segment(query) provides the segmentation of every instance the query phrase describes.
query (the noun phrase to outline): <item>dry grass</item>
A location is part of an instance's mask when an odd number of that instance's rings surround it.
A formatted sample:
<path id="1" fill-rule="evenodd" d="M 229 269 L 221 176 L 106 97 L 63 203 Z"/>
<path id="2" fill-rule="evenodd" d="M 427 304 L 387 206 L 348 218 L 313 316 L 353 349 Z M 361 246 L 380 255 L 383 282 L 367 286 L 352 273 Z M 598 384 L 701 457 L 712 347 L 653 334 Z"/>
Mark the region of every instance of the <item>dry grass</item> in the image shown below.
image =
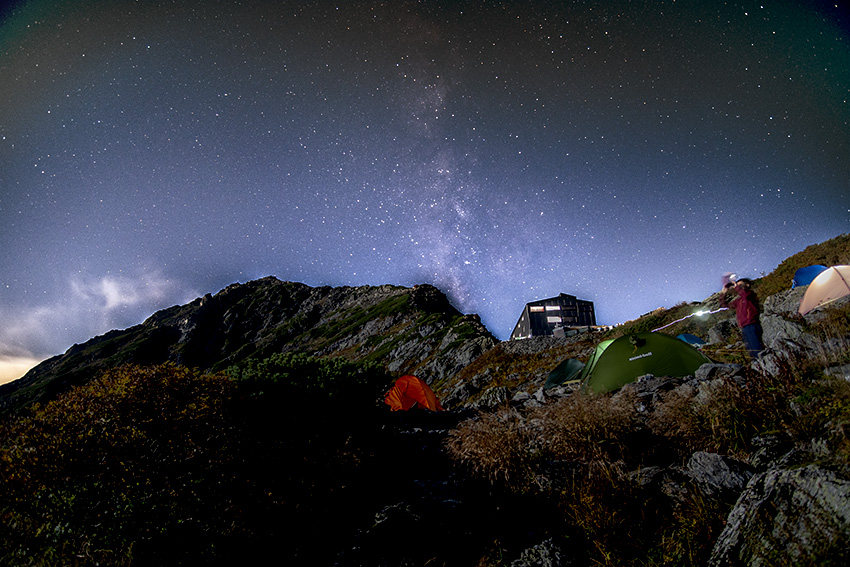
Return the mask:
<path id="1" fill-rule="evenodd" d="M 850 418 L 850 384 L 840 379 L 824 377 L 810 368 L 794 365 L 793 361 L 784 361 L 783 371 L 776 376 L 751 371 L 738 380 L 720 379 L 701 383 L 698 387 L 682 387 L 666 394 L 649 417 L 649 425 L 653 432 L 665 438 L 684 458 L 696 451 L 705 451 L 731 455 L 745 459 L 753 453 L 753 440 L 758 436 L 781 433 L 794 441 L 802 442 L 823 434 L 826 429 Z"/>
<path id="2" fill-rule="evenodd" d="M 806 326 L 806 331 L 816 337 L 821 345 L 820 357 L 816 361 L 826 366 L 850 363 L 850 302 L 845 304 L 826 310 L 819 321 L 811 325 Z"/>
<path id="3" fill-rule="evenodd" d="M 743 456 L 747 449 L 747 404 L 743 403 L 745 393 L 735 383 L 725 380 L 702 383 L 699 388 L 693 387 L 682 387 L 666 394 L 649 417 L 649 427 L 657 434 L 667 439 L 673 448 L 684 456 L 699 450 Z"/>
<path id="4" fill-rule="evenodd" d="M 449 433 L 447 448 L 453 459 L 466 467 L 473 476 L 486 479 L 492 483 L 502 485 L 514 491 L 522 492 L 534 485 L 533 455 L 531 450 L 532 442 L 529 430 L 525 422 L 515 410 L 502 409 L 496 412 L 482 414 L 476 418 L 465 421 Z"/>
<path id="5" fill-rule="evenodd" d="M 729 511 L 728 507 L 717 500 L 704 497 L 699 491 L 694 490 L 688 493 L 684 501 L 672 511 L 669 521 L 662 534 L 659 549 L 660 557 L 653 561 L 660 565 L 704 565 L 710 554 L 712 545 L 716 540 L 725 525 L 725 519 Z"/>
<path id="6" fill-rule="evenodd" d="M 539 424 L 539 444 L 555 459 L 591 461 L 602 459 L 612 462 L 626 458 L 635 451 L 631 442 L 640 430 L 634 395 L 623 395 L 612 398 L 608 396 L 594 396 L 578 392 L 552 405 L 545 406 L 533 413 L 532 419 Z"/>
<path id="7" fill-rule="evenodd" d="M 850 470 L 850 385 L 842 379 L 826 377 L 802 359 L 788 359 L 777 376 L 749 372 L 742 377 L 702 382 L 699 386 L 682 386 L 667 393 L 647 412 L 641 413 L 632 389 L 614 395 L 592 396 L 577 394 L 525 414 L 505 408 L 463 423 L 450 434 L 449 453 L 473 474 L 510 491 L 539 496 L 557 503 L 565 524 L 582 533 L 588 543 L 590 560 L 600 565 L 704 565 L 729 511 L 729 503 L 707 497 L 694 487 L 686 484 L 684 498 L 673 500 L 636 480 L 635 471 L 656 465 L 663 467 L 683 464 L 695 451 L 708 451 L 747 460 L 755 451 L 755 438 L 776 434 L 799 447 L 821 446 L 818 459 L 835 468 Z M 556 482 L 538 483 L 555 469 L 561 474 Z"/>
<path id="8" fill-rule="evenodd" d="M 618 565 L 629 564 L 644 553 L 644 548 L 648 543 L 647 538 L 654 530 L 654 509 L 647 505 L 645 493 L 636 482 L 630 479 L 623 463 L 601 460 L 588 462 L 582 469 L 582 474 L 562 495 L 561 506 L 569 522 L 585 534 L 592 547 L 593 555 L 601 565 Z"/>

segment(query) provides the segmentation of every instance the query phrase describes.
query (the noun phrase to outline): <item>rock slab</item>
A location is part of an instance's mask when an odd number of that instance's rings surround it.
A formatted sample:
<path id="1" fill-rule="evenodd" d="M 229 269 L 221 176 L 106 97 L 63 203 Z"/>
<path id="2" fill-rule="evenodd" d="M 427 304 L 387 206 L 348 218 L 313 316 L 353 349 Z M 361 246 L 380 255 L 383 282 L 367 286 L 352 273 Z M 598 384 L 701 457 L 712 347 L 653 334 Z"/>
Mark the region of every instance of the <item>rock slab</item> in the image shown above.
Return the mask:
<path id="1" fill-rule="evenodd" d="M 713 550 L 709 563 L 711 567 L 742 565 L 750 567 L 818 565 L 822 564 L 843 565 L 850 563 L 850 551 L 847 544 L 850 539 L 850 481 L 829 470 L 812 465 L 795 469 L 774 469 L 753 477 L 732 510 Z"/>

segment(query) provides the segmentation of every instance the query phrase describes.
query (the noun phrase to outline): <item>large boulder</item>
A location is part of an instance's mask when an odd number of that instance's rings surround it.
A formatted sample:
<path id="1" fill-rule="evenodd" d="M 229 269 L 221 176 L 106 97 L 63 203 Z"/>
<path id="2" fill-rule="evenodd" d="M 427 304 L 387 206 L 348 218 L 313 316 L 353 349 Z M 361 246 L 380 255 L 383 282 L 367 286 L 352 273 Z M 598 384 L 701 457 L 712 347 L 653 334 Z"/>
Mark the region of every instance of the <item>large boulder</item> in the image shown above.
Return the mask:
<path id="1" fill-rule="evenodd" d="M 756 475 L 749 483 L 730 514 L 714 548 L 708 564 L 713 567 L 740 565 L 753 567 L 811 565 L 840 565 L 850 563 L 850 548 L 846 545 L 850 538 L 850 481 L 833 472 L 814 465 L 793 469 L 775 469 Z"/>
<path id="2" fill-rule="evenodd" d="M 726 501 L 735 501 L 754 473 L 752 467 L 741 461 L 714 453 L 700 451 L 693 454 L 689 460 L 686 469 L 692 480 L 706 496 L 714 497 Z"/>
<path id="3" fill-rule="evenodd" d="M 801 286 L 792 289 L 777 293 L 766 298 L 762 303 L 762 310 L 763 314 L 768 314 L 779 315 L 787 318 L 792 317 L 797 317 L 800 303 L 809 286 Z"/>
<path id="4" fill-rule="evenodd" d="M 722 344 L 729 343 L 736 339 L 739 335 L 737 329 L 737 324 L 734 317 L 718 321 L 708 332 L 708 344 Z"/>
<path id="5" fill-rule="evenodd" d="M 695 372 L 694 378 L 699 382 L 721 378 L 734 379 L 740 377 L 744 371 L 744 367 L 740 364 L 728 363 L 707 363 L 700 366 Z"/>
<path id="6" fill-rule="evenodd" d="M 570 554 L 566 553 L 559 545 L 554 542 L 552 538 L 546 540 L 523 551 L 519 558 L 510 563 L 510 567 L 565 567 L 573 564 L 570 558 Z"/>
<path id="7" fill-rule="evenodd" d="M 626 384 L 612 395 L 612 403 L 618 403 L 619 400 L 633 398 L 636 404 L 636 408 L 639 413 L 646 413 L 651 411 L 654 405 L 660 401 L 666 393 L 675 389 L 681 385 L 685 379 L 684 377 L 657 377 L 648 373 L 647 375 L 639 376 L 634 382 Z"/>
<path id="8" fill-rule="evenodd" d="M 744 462 L 718 454 L 699 451 L 693 454 L 685 467 L 675 466 L 647 466 L 629 473 L 628 478 L 643 489 L 669 501 L 673 507 L 681 506 L 696 493 L 708 500 L 718 501 L 730 505 L 735 502 L 754 473 L 754 469 Z"/>
<path id="9" fill-rule="evenodd" d="M 763 331 L 763 342 L 765 346 L 772 349 L 792 352 L 811 351 L 816 351 L 821 343 L 812 335 L 804 331 L 801 324 L 776 314 L 762 315 L 760 319 Z"/>

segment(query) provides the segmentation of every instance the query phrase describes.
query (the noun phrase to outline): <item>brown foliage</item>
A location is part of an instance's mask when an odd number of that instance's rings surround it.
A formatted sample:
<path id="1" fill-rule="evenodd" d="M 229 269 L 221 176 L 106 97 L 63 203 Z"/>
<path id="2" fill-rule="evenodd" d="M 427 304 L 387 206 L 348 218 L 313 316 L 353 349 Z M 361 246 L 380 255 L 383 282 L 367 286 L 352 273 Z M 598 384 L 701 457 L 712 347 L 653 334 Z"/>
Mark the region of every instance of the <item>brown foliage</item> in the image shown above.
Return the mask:
<path id="1" fill-rule="evenodd" d="M 234 384 L 220 374 L 202 375 L 186 369 L 168 365 L 148 368 L 126 367 L 113 370 L 41 407 L 33 407 L 29 416 L 3 424 L 0 451 L 0 500 L 3 504 L 1 540 L 8 555 L 0 559 L 6 565 L 23 560 L 19 553 L 31 553 L 27 560 L 41 562 L 124 564 L 132 561 L 134 540 L 152 539 L 183 522 L 193 523 L 203 516 L 205 524 L 224 534 L 233 520 L 228 501 L 215 497 L 218 490 L 228 482 L 229 443 L 234 442 L 227 405 Z"/>
<path id="2" fill-rule="evenodd" d="M 542 407 L 533 414 L 532 419 L 539 422 L 540 443 L 554 458 L 572 460 L 592 461 L 603 459 L 612 462 L 622 459 L 632 453 L 629 443 L 639 429 L 638 418 L 633 394 L 620 395 L 615 397 L 590 395 L 578 392 L 554 404 Z"/>
<path id="3" fill-rule="evenodd" d="M 452 458 L 466 467 L 473 475 L 518 491 L 524 491 L 532 485 L 534 477 L 532 465 L 531 434 L 520 415 L 515 410 L 503 409 L 495 412 L 482 414 L 475 418 L 463 422 L 455 429 L 449 432 L 447 448 Z"/>

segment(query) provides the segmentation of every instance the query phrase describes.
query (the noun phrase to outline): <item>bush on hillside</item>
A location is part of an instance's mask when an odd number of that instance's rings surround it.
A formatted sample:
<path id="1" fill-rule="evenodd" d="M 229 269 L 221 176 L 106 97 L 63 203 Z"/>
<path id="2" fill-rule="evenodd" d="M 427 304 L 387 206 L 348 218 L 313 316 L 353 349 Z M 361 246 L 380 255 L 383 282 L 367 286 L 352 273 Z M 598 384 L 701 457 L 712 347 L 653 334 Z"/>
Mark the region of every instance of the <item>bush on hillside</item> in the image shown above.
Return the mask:
<path id="1" fill-rule="evenodd" d="M 0 565 L 205 565 L 258 560 L 273 553 L 294 565 L 297 557 L 327 558 L 339 549 L 321 542 L 327 532 L 339 531 L 363 515 L 364 505 L 378 486 L 387 485 L 391 470 L 374 447 L 385 441 L 372 416 L 376 410 L 374 391 L 387 377 L 378 367 L 362 367 L 341 361 L 319 361 L 303 357 L 278 358 L 246 364 L 235 381 L 223 373 L 203 373 L 170 364 L 148 367 L 128 366 L 111 370 L 45 404 L 0 424 L 0 549 Z M 368 400 L 368 406 L 355 406 L 359 419 L 339 419 L 351 398 Z M 362 386 L 369 395 L 356 393 Z"/>
<path id="2" fill-rule="evenodd" d="M 523 420 L 515 410 L 504 409 L 490 413 L 482 413 L 479 417 L 462 422 L 457 429 L 450 431 L 447 443 L 448 452 L 455 460 L 465 466 L 472 475 L 486 479 L 492 483 L 505 486 L 517 492 L 523 492 L 531 488 L 535 482 L 533 462 L 534 456 L 530 449 L 531 435 Z"/>
<path id="3" fill-rule="evenodd" d="M 279 398 L 280 403 L 303 405 L 317 400 L 339 404 L 355 406 L 359 404 L 374 405 L 375 401 L 392 386 L 392 378 L 382 365 L 372 362 L 357 363 L 341 358 L 318 358 L 299 353 L 278 353 L 264 359 L 250 359 L 239 365 L 229 367 L 226 373 L 236 381 L 241 391 L 253 396 L 269 396 Z"/>
<path id="4" fill-rule="evenodd" d="M 555 459 L 577 461 L 602 461 L 612 462 L 637 458 L 635 452 L 645 448 L 634 444 L 635 437 L 641 430 L 634 396 L 627 394 L 613 398 L 577 392 L 555 404 L 544 406 L 533 413 L 533 419 L 539 423 L 539 442 L 542 448 Z"/>
<path id="5" fill-rule="evenodd" d="M 793 277 L 798 269 L 813 265 L 824 265 L 829 266 L 850 264 L 850 233 L 844 234 L 821 243 L 810 245 L 802 251 L 789 257 L 782 262 L 771 273 L 756 281 L 755 288 L 760 297 L 765 297 L 791 288 Z"/>
<path id="6" fill-rule="evenodd" d="M 0 441 L 0 498 L 2 513 L 0 544 L 3 565 L 40 564 L 125 564 L 141 557 L 156 557 L 159 547 L 176 539 L 194 539 L 199 559 L 212 551 L 216 536 L 232 532 L 241 512 L 233 496 L 252 490 L 233 475 L 232 445 L 238 441 L 233 422 L 233 383 L 221 374 L 203 375 L 171 365 L 148 368 L 128 367 L 113 370 L 41 407 L 33 407 L 28 416 L 4 424 Z"/>

